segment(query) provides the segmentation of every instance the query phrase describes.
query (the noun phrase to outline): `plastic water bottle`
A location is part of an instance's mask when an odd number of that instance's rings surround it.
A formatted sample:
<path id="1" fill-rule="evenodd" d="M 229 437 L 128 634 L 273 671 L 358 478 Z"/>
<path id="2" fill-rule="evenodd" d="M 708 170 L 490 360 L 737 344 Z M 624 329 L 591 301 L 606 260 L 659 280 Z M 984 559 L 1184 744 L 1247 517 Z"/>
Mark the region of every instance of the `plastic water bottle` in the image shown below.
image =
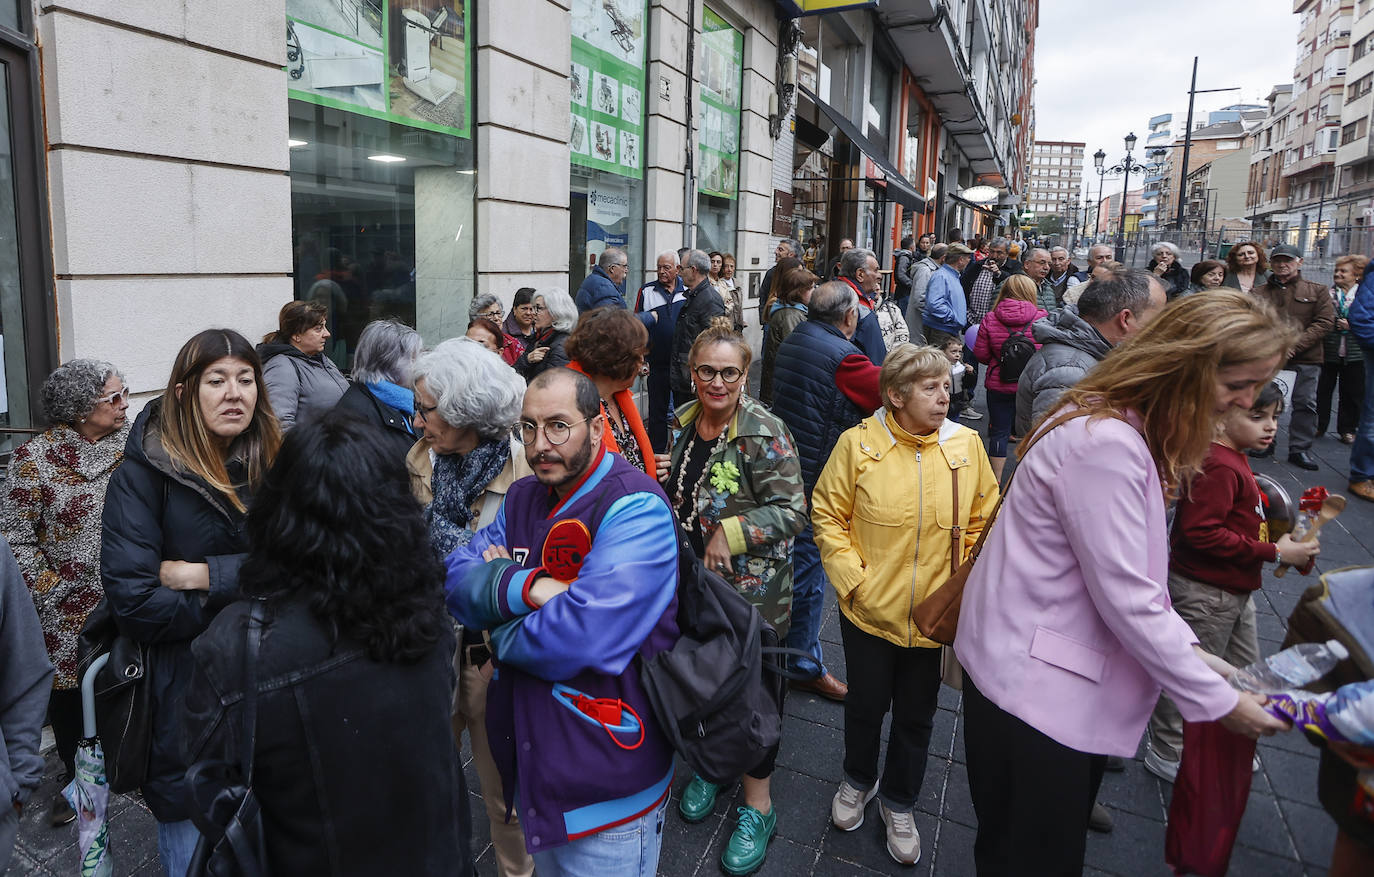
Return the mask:
<path id="1" fill-rule="evenodd" d="M 1231 678 L 1231 683 L 1236 689 L 1262 694 L 1272 694 L 1299 688 L 1319 679 L 1348 657 L 1348 651 L 1338 640 L 1331 640 L 1324 643 L 1300 643 L 1238 670 Z"/>

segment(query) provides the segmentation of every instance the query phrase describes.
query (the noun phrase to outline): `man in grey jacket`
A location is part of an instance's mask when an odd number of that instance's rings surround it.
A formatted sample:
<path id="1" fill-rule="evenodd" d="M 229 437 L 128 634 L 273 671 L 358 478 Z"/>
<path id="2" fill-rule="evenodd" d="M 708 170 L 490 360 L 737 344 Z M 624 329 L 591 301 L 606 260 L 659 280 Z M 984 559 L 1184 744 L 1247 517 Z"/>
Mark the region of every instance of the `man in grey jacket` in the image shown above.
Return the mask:
<path id="1" fill-rule="evenodd" d="M 54 669 L 49 659 L 37 613 L 8 543 L 0 538 L 0 755 L 0 792 L 0 874 L 8 867 L 17 834 L 21 809 L 41 780 L 44 763 L 40 750 L 41 733 L 49 697 Z"/>
<path id="2" fill-rule="evenodd" d="M 918 335 L 923 340 L 924 336 L 920 332 L 923 321 L 923 312 L 925 307 L 926 293 L 931 277 L 944 263 L 948 245 L 942 243 L 933 245 L 927 256 L 918 259 L 912 268 L 910 295 L 905 316 L 914 342 L 918 340 Z"/>
<path id="3" fill-rule="evenodd" d="M 1076 306 L 1068 305 L 1058 312 L 1033 324 L 1032 334 L 1041 347 L 1028 362 L 1017 383 L 1015 433 L 1023 437 L 1041 420 L 1065 391 L 1074 385 L 1115 346 L 1138 331 L 1166 305 L 1166 290 L 1151 273 L 1137 270 L 1120 270 L 1107 279 L 1096 281 L 1089 285 Z"/>

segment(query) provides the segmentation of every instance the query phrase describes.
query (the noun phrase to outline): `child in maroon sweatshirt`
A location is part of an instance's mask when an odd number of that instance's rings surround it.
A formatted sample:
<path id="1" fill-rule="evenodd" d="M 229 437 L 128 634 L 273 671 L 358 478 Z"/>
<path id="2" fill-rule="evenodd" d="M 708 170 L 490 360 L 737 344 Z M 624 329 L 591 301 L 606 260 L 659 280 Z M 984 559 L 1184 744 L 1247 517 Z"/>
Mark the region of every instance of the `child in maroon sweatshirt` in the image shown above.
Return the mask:
<path id="1" fill-rule="evenodd" d="M 1317 542 L 1298 543 L 1285 534 L 1275 544 L 1261 539 L 1264 521 L 1261 494 L 1246 455 L 1247 450 L 1265 450 L 1272 444 L 1283 403 L 1280 389 L 1272 383 L 1259 392 L 1251 409 L 1231 409 L 1221 420 L 1203 468 L 1178 503 L 1172 533 L 1168 583 L 1174 610 L 1191 626 L 1202 648 L 1239 668 L 1260 659 L 1251 593 L 1260 588 L 1263 563 L 1282 561 L 1300 567 L 1320 550 Z M 1151 743 L 1145 758 L 1145 769 L 1171 782 L 1176 777 L 1182 748 L 1182 718 L 1167 695 L 1162 695 L 1150 722 Z"/>

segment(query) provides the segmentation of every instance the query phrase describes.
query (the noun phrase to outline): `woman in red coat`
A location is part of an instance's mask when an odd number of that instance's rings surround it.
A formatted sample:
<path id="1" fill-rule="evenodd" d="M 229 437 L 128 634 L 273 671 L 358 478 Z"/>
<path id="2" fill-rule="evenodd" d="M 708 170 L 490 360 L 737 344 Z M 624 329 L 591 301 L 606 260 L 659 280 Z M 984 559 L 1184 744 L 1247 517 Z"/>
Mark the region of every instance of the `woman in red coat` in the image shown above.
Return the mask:
<path id="1" fill-rule="evenodd" d="M 992 468 L 999 481 L 1004 467 L 1015 410 L 1017 381 L 1003 379 L 1001 360 L 1006 341 L 1014 333 L 1022 334 L 1038 349 L 1031 331 L 1031 324 L 1049 315 L 1037 305 L 1037 288 L 1035 282 L 1025 275 L 1013 275 L 1004 281 L 994 307 L 984 317 L 979 328 L 974 348 L 975 358 L 989 366 L 985 380 L 989 419 L 989 457 Z"/>

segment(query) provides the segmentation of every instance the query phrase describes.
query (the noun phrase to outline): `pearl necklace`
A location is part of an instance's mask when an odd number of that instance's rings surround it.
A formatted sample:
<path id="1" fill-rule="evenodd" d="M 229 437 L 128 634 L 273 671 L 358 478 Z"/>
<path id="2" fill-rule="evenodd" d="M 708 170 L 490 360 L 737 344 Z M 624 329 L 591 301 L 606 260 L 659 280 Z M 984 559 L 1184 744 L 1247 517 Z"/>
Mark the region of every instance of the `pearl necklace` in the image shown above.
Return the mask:
<path id="1" fill-rule="evenodd" d="M 709 475 L 709 467 L 703 466 L 702 472 L 692 489 L 690 508 L 686 519 L 682 523 L 683 531 L 692 532 L 694 528 L 694 523 L 699 517 L 699 494 L 702 484 L 706 482 Z M 689 440 L 686 446 L 679 466 L 674 505 L 675 509 L 681 507 L 684 497 L 684 481 L 692 453 L 692 449 L 696 442 Z M 724 448 L 728 434 L 728 425 L 723 429 L 708 455 L 707 460 L 714 456 Z M 699 431 L 696 436 L 701 437 Z"/>

